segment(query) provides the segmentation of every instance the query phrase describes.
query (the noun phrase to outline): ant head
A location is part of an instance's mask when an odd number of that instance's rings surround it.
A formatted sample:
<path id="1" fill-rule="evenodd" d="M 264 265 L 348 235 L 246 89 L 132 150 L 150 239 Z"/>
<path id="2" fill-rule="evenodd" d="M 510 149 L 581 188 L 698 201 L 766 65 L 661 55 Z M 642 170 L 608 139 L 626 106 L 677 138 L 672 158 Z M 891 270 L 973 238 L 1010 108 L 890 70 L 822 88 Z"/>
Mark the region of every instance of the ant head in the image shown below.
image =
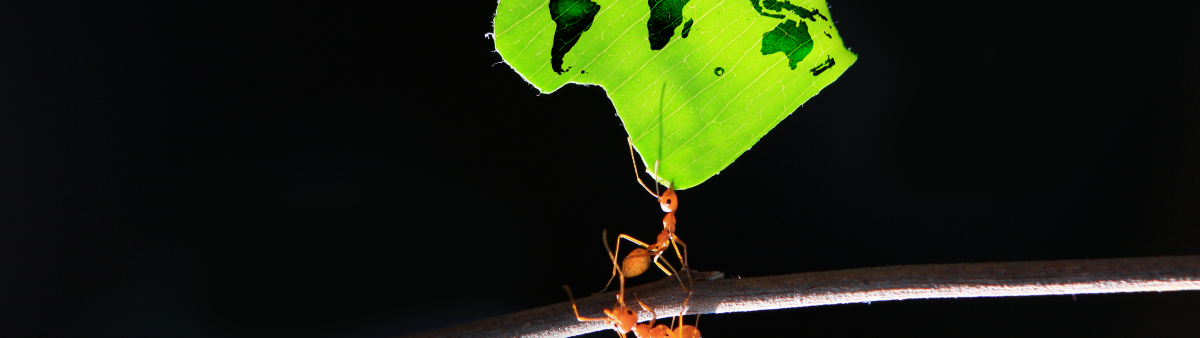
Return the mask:
<path id="1" fill-rule="evenodd" d="M 630 308 L 622 306 L 618 306 L 610 311 L 606 309 L 606 311 L 610 317 L 612 317 L 614 321 L 613 325 L 613 329 L 622 334 L 630 332 L 637 323 L 638 317 L 635 311 Z"/>
<path id="2" fill-rule="evenodd" d="M 677 197 L 672 186 L 659 197 L 659 202 L 661 207 L 664 212 L 673 212 L 677 210 Z"/>

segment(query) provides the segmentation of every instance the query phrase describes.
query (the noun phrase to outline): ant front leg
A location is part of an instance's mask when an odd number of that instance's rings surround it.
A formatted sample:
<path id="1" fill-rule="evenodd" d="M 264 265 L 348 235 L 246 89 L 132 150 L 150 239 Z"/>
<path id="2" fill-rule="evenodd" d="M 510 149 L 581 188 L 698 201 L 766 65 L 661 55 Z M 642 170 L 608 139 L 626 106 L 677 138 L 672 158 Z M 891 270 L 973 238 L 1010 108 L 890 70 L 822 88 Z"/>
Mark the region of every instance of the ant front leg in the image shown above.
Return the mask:
<path id="1" fill-rule="evenodd" d="M 663 329 L 661 324 L 657 327 L 655 326 L 657 315 L 655 311 L 637 298 L 635 293 L 635 298 L 642 308 L 651 313 L 651 318 L 648 323 L 638 324 L 632 329 L 636 337 L 641 338 L 664 338 L 668 336 L 670 332 L 670 328 Z"/>
<path id="2" fill-rule="evenodd" d="M 578 321 L 584 322 L 589 321 L 610 321 L 611 319 L 606 317 L 602 318 L 588 317 L 584 317 L 580 315 L 576 305 L 574 301 L 572 293 L 568 285 L 563 285 L 564 290 L 567 292 L 575 315 Z"/>

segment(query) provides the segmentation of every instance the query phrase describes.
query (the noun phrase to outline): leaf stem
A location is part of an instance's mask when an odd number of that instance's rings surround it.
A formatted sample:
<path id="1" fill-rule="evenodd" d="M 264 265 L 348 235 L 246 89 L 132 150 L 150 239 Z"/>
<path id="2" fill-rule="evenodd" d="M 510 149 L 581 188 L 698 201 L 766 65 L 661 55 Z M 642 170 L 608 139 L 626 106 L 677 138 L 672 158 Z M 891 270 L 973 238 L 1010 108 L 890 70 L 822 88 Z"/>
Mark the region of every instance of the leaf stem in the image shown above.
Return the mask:
<path id="1" fill-rule="evenodd" d="M 697 278 L 687 314 L 712 314 L 909 299 L 991 297 L 1200 290 L 1200 255 L 1159 257 L 958 264 L 912 265 L 854 269 L 749 278 L 724 278 L 721 272 L 693 272 Z M 407 336 L 413 337 L 566 337 L 608 329 L 603 322 L 578 322 L 574 316 L 569 301 Z M 654 308 L 662 318 L 677 315 L 687 294 L 679 289 L 674 279 L 668 278 L 626 290 Z M 613 306 L 614 291 L 576 300 L 582 316 L 602 317 L 602 308 Z M 639 313 L 641 320 L 650 320 L 648 312 Z"/>

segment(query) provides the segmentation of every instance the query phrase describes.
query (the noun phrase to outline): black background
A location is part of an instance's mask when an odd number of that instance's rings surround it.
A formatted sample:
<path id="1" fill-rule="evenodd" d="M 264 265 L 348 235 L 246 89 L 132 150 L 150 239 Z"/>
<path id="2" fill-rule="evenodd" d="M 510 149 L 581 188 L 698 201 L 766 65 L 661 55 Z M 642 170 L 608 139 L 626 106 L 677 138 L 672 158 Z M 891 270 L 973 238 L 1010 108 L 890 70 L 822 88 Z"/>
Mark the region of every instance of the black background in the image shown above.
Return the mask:
<path id="1" fill-rule="evenodd" d="M 5 336 L 390 337 L 565 301 L 563 283 L 585 292 L 600 288 L 609 272 L 599 235 L 602 228 L 650 239 L 660 230 L 661 210 L 633 180 L 623 128 L 602 88 L 572 85 L 543 96 L 502 62 L 489 38 L 494 1 L 364 4 L 82 4 L 49 2 L 8 6 L 0 17 L 0 247 L 0 331 Z M 1117 4 L 1049 2 L 1020 7 L 958 1 L 831 1 L 833 20 L 859 60 L 845 74 L 789 117 L 724 172 L 696 188 L 680 192 L 679 233 L 689 244 L 692 267 L 745 277 L 890 265 L 1200 254 L 1200 35 L 1195 27 L 1199 6 L 1156 1 Z M 702 317 L 705 337 L 783 336 L 1164 336 L 1200 333 L 1200 292 L 884 302 Z M 662 276 L 651 273 L 630 282 L 643 283 Z"/>

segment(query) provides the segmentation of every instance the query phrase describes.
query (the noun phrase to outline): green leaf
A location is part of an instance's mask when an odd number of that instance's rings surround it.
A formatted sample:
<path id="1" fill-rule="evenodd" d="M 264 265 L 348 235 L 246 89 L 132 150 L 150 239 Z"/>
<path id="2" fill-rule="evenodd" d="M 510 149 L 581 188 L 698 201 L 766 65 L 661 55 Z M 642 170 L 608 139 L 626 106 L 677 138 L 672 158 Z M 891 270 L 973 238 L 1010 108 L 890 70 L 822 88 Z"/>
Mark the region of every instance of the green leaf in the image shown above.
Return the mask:
<path id="1" fill-rule="evenodd" d="M 794 110 L 842 74 L 857 58 L 845 47 L 824 1 L 776 0 L 659 0 L 637 1 L 590 0 L 501 0 L 494 21 L 495 48 L 509 65 L 543 93 L 553 92 L 567 83 L 597 84 L 604 87 L 649 171 L 654 174 L 654 163 L 658 161 L 656 178 L 663 184 L 672 183 L 678 190 L 693 187 L 720 172 Z"/>

